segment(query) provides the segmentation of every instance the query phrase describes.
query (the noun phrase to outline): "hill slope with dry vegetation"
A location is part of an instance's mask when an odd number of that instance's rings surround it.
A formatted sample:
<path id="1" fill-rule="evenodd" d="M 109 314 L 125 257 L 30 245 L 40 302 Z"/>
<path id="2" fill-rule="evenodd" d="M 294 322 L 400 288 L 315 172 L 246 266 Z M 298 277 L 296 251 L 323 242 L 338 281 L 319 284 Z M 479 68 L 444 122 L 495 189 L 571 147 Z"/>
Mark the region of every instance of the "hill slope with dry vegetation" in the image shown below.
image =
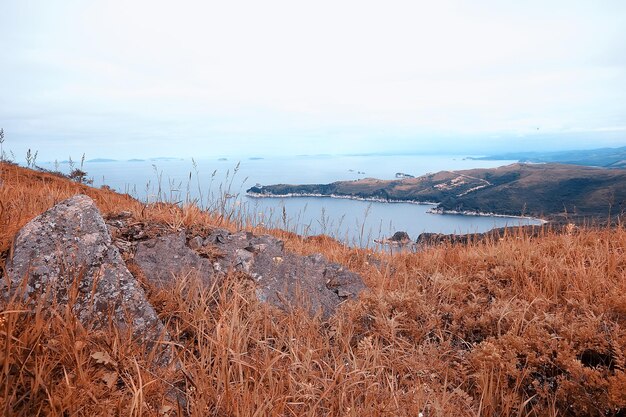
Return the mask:
<path id="1" fill-rule="evenodd" d="M 546 232 L 538 238 L 515 232 L 501 239 L 460 246 L 440 245 L 417 253 L 387 254 L 348 248 L 325 236 L 306 238 L 278 230 L 254 230 L 279 236 L 290 250 L 302 254 L 320 253 L 360 274 L 369 288 L 355 302 L 347 303 L 326 323 L 303 312 L 284 313 L 257 301 L 250 281 L 234 273 L 220 286 L 207 287 L 181 276 L 172 289 L 153 288 L 148 280 L 142 281 L 150 301 L 167 327 L 181 362 L 177 369 L 155 369 L 146 361 L 142 346 L 130 345 L 114 327 L 95 332 L 85 331 L 70 309 L 35 309 L 15 301 L 0 300 L 0 410 L 8 415 L 87 415 L 302 416 L 418 416 L 494 416 L 617 416 L 626 414 L 626 230 L 621 226 L 609 229 L 570 229 L 568 233 Z M 52 175 L 0 163 L 0 272 L 16 233 L 26 222 L 65 198 L 80 193 L 93 197 L 104 216 L 128 211 L 136 222 L 155 222 L 173 228 L 239 227 L 214 213 L 206 213 L 193 206 L 146 205 L 127 196 L 78 184 Z M 173 393 L 183 400 L 177 408 L 164 402 Z"/>
<path id="2" fill-rule="evenodd" d="M 433 202 L 438 203 L 438 209 L 444 211 L 479 212 L 540 217 L 552 220 L 581 223 L 594 219 L 606 220 L 610 216 L 622 216 L 626 209 L 626 169 L 611 169 L 559 164 L 523 164 L 517 163 L 496 168 L 443 171 L 414 178 L 391 180 L 366 179 L 351 181 L 341 181 L 329 184 L 289 185 L 283 184 L 252 187 L 247 191 L 253 195 L 326 195 L 401 201 Z"/>

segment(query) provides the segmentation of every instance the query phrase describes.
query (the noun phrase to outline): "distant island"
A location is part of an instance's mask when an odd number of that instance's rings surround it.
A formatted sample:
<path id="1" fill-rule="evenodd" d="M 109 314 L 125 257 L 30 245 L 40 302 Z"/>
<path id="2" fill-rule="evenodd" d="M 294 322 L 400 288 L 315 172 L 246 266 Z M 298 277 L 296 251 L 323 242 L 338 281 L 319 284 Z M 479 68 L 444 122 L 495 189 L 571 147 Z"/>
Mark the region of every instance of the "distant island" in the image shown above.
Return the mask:
<path id="1" fill-rule="evenodd" d="M 521 162 L 540 163 L 557 163 L 612 168 L 626 168 L 626 146 L 617 148 L 603 148 L 588 150 L 581 150 L 550 152 L 520 152 L 506 153 L 482 157 L 469 157 L 466 159 L 483 160 L 517 160 Z"/>
<path id="2" fill-rule="evenodd" d="M 383 201 L 425 203 L 437 204 L 432 211 L 438 213 L 483 214 L 536 217 L 556 221 L 581 222 L 591 219 L 605 220 L 611 215 L 622 215 L 626 210 L 626 170 L 598 168 L 559 164 L 533 164 L 518 163 L 498 168 L 455 171 L 443 171 L 418 177 L 393 180 L 381 180 L 369 178 L 351 181 L 342 181 L 326 184 L 291 185 L 283 184 L 253 187 L 247 190 L 249 195 L 262 197 L 325 196 Z"/>
<path id="3" fill-rule="evenodd" d="M 117 160 L 115 159 L 99 158 L 95 158 L 97 159 L 91 159 L 86 161 L 86 162 L 91 163 L 95 163 L 112 162 L 117 162 Z"/>

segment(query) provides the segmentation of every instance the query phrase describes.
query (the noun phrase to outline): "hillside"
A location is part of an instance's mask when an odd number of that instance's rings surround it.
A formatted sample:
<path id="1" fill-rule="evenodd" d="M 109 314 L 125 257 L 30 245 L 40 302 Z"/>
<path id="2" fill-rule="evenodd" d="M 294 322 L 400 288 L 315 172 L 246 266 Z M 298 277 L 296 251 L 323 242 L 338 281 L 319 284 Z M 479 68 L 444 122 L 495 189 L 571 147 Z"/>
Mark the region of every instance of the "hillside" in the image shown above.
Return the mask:
<path id="1" fill-rule="evenodd" d="M 464 246 L 440 245 L 415 253 L 388 254 L 349 248 L 325 236 L 305 238 L 279 230 L 251 229 L 256 234 L 267 233 L 282 240 L 286 249 L 301 255 L 319 254 L 361 276 L 367 287 L 357 300 L 346 302 L 328 321 L 299 310 L 288 313 L 258 301 L 254 281 L 242 272 L 230 272 L 219 285 L 205 285 L 182 274 L 174 275 L 171 287 L 161 288 L 148 276 L 138 278 L 170 337 L 162 343 L 175 352 L 178 366 L 155 368 L 146 355 L 146 346 L 128 342 L 122 330 L 112 325 L 96 331 L 85 330 L 72 309 L 0 298 L 0 408 L 5 415 L 255 416 L 504 416 L 623 416 L 626 412 L 626 232 L 624 227 L 599 229 L 571 228 L 564 233 L 553 233 L 548 229 L 534 238 L 521 232 Z M 177 232 L 185 230 L 208 234 L 220 227 L 236 232 L 239 226 L 216 213 L 203 212 L 193 205 L 180 207 L 165 203 L 146 204 L 105 189 L 95 189 L 56 176 L 0 163 L 0 274 L 5 274 L 5 262 L 19 230 L 29 221 L 62 200 L 77 194 L 89 195 L 107 220 L 125 219 L 125 227 Z M 449 184 L 458 177 L 443 173 L 432 176 L 437 184 Z"/>
<path id="2" fill-rule="evenodd" d="M 310 195 L 341 196 L 402 201 L 433 202 L 438 203 L 438 209 L 444 211 L 460 211 L 532 216 L 553 219 L 566 218 L 570 221 L 582 221 L 586 219 L 605 219 L 610 214 L 621 214 L 626 208 L 626 170 L 615 170 L 560 164 L 518 164 L 498 168 L 457 171 L 443 171 L 414 178 L 398 180 L 382 180 L 370 179 L 337 182 L 324 185 L 273 185 L 251 188 L 247 192 L 258 195 Z"/>
<path id="3" fill-rule="evenodd" d="M 621 147 L 617 148 L 603 148 L 587 150 L 558 151 L 552 152 L 517 152 L 494 155 L 470 159 L 483 160 L 518 160 L 519 162 L 542 163 L 555 163 L 614 168 L 626 168 L 626 147 Z"/>

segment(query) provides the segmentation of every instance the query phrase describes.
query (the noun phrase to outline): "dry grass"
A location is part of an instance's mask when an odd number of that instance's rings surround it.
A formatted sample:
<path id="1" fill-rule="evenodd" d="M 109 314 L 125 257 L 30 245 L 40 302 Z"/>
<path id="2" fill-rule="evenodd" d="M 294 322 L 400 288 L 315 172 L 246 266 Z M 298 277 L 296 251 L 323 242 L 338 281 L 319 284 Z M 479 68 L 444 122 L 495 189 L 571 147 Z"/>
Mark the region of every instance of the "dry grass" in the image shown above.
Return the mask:
<path id="1" fill-rule="evenodd" d="M 180 277 L 173 291 L 147 288 L 150 299 L 168 328 L 181 358 L 181 370 L 152 369 L 144 359 L 141 347 L 126 342 L 113 328 L 95 332 L 85 331 L 68 309 L 32 311 L 17 303 L 5 304 L 0 315 L 0 410 L 11 415 L 175 415 L 184 411 L 166 406 L 173 392 L 185 397 L 189 414 L 200 416 L 320 416 L 443 415 L 476 416 L 605 416 L 626 414 L 626 331 L 626 231 L 622 229 L 586 229 L 531 238 L 522 234 L 501 240 L 466 246 L 441 246 L 417 254 L 376 255 L 364 250 L 349 249 L 326 237 L 303 238 L 277 230 L 269 231 L 285 240 L 288 248 L 300 253 L 318 252 L 361 273 L 370 289 L 356 302 L 347 305 L 327 324 L 301 313 L 284 314 L 256 301 L 248 280 L 239 275 L 228 276 L 220 286 L 205 288 L 189 277 Z M 166 205 L 145 206 L 125 196 L 86 187 L 47 175 L 3 164 L 0 179 L 0 252 L 6 252 L 15 233 L 24 223 L 61 200 L 80 191 L 93 197 L 104 214 L 129 210 L 137 219 L 165 222 L 173 228 L 225 226 L 219 216 L 204 213 L 194 207 L 176 208 Z"/>

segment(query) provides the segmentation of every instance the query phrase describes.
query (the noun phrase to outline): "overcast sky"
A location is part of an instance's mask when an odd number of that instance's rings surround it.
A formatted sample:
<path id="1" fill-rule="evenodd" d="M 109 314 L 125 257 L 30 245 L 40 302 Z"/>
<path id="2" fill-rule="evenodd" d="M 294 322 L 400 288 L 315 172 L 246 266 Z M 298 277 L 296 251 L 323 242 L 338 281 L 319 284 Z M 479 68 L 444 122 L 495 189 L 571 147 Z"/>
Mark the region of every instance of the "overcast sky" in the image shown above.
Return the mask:
<path id="1" fill-rule="evenodd" d="M 87 153 L 88 157 L 212 156 L 225 155 L 386 152 L 435 152 L 482 153 L 497 150 L 579 148 L 626 145 L 626 1 L 577 0 L 467 1 L 266 0 L 262 1 L 56 0 L 0 0 L 0 126 L 6 130 L 6 145 L 20 156 L 27 148 L 38 149 L 43 160 Z"/>

